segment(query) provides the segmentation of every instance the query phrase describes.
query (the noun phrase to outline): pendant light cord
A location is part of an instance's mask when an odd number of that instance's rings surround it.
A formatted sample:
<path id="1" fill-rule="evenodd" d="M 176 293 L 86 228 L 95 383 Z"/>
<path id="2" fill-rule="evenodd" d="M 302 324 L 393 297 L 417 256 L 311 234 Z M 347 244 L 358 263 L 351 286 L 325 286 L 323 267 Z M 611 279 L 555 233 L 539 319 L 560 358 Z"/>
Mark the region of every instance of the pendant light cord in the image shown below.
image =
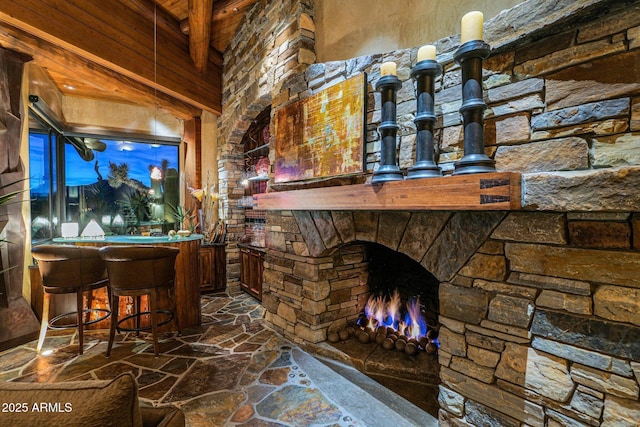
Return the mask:
<path id="1" fill-rule="evenodd" d="M 158 107 L 157 90 L 157 1 L 154 1 L 154 20 L 153 27 L 154 59 L 154 103 L 155 101 L 154 110 L 154 125 L 153 127 L 154 137 L 157 137 L 157 111 Z"/>

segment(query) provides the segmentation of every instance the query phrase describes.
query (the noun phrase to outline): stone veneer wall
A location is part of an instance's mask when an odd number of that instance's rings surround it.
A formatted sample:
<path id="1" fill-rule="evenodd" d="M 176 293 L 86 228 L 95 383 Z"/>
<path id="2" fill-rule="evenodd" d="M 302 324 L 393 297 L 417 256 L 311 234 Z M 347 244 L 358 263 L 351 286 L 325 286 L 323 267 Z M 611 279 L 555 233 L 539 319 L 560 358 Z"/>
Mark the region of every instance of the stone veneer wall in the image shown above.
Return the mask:
<path id="1" fill-rule="evenodd" d="M 440 280 L 440 421 L 442 425 L 582 426 L 586 425 L 635 426 L 640 418 L 640 282 L 637 276 L 640 269 L 640 107 L 640 1 L 541 0 L 526 2 L 486 23 L 485 38 L 494 48 L 484 68 L 487 109 L 485 129 L 487 153 L 495 159 L 498 170 L 523 172 L 523 211 L 517 212 L 268 212 L 263 299 L 268 319 L 281 333 L 298 342 L 313 343 L 323 341 L 329 329 L 341 326 L 356 315 L 366 295 L 366 242 L 375 242 L 411 256 Z M 363 71 L 368 73 L 370 107 L 367 116 L 367 171 L 376 168 L 379 154 L 379 97 L 373 90 L 381 62 L 395 59 L 403 86 L 398 95 L 399 157 L 403 169 L 413 164 L 415 96 L 409 74 L 416 56 L 416 48 L 312 66 L 302 63 L 282 80 L 275 78 L 265 95 L 259 95 L 260 78 L 229 77 L 236 83 L 225 96 L 230 106 L 222 116 L 221 139 L 227 144 L 220 168 L 231 185 L 239 172 L 237 155 L 243 130 L 269 100 L 274 109 Z M 458 36 L 436 42 L 446 72 L 438 82 L 436 98 L 438 116 L 437 133 L 441 165 L 446 172 L 462 156 L 460 72 L 452 60 Z M 269 10 L 308 7 L 307 2 L 261 2 L 254 16 Z M 311 9 L 293 20 L 312 28 Z M 244 27 L 240 38 L 248 44 L 255 32 Z M 229 200 L 238 195 L 228 188 Z"/>
<path id="2" fill-rule="evenodd" d="M 316 343 L 325 340 L 327 330 L 337 330 L 356 318 L 368 295 L 365 242 L 374 242 L 410 256 L 441 281 L 440 288 L 440 420 L 442 425 L 569 426 L 597 425 L 635 426 L 640 416 L 640 278 L 640 217 L 637 213 L 487 212 L 403 212 L 284 211 L 268 213 L 269 239 L 265 266 L 263 304 L 267 310 L 266 318 L 277 330 L 298 343 Z"/>
<path id="3" fill-rule="evenodd" d="M 244 235 L 244 209 L 237 206 L 245 191 L 237 182 L 244 168 L 242 137 L 258 114 L 271 104 L 276 105 L 303 97 L 308 91 L 304 77 L 307 66 L 315 61 L 314 47 L 315 31 L 313 20 L 313 2 L 309 0 L 261 0 L 246 15 L 224 55 L 223 92 L 223 112 L 218 121 L 219 134 L 218 145 L 219 193 L 221 197 L 222 215 L 226 222 L 228 231 L 227 266 L 228 284 L 238 284 L 240 275 L 239 252 L 236 243 Z"/>

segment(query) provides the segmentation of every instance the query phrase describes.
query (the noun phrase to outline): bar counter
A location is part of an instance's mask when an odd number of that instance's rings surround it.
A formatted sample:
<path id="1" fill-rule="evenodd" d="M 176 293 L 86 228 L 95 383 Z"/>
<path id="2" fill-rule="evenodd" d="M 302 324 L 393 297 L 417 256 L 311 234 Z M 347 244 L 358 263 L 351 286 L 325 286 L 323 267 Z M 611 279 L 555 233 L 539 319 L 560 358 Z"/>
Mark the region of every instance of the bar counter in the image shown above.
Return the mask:
<path id="1" fill-rule="evenodd" d="M 203 236 L 199 234 L 193 234 L 187 237 L 149 236 L 128 235 L 108 236 L 102 239 L 88 238 L 54 238 L 53 242 L 57 244 L 67 244 L 93 246 L 120 245 L 166 245 L 179 248 L 180 252 L 176 259 L 175 297 L 180 324 L 182 329 L 200 325 L 201 319 L 199 259 L 200 242 Z M 96 290 L 94 298 L 99 304 L 104 305 L 107 300 L 106 291 Z M 168 295 L 163 292 L 159 298 L 159 308 L 169 308 Z M 110 319 L 90 326 L 94 328 L 108 328 Z M 126 298 L 121 298 L 120 313 L 126 313 Z M 161 329 L 173 329 L 175 325 L 171 323 Z M 143 297 L 142 308 L 146 309 L 146 297 Z M 146 273 L 141 271 L 131 274 L 142 274 Z M 41 289 L 38 297 L 42 298 Z M 62 296 L 55 296 L 54 301 Z"/>

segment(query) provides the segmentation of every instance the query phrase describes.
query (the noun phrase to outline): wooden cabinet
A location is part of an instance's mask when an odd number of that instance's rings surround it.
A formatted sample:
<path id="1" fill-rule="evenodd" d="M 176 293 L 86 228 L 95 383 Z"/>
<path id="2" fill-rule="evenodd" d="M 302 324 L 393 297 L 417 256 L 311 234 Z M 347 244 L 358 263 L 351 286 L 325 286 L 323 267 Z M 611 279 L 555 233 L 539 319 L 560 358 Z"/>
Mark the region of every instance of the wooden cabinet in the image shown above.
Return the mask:
<path id="1" fill-rule="evenodd" d="M 226 288 L 226 254 L 224 242 L 217 244 L 205 244 L 201 245 L 199 254 L 200 270 L 200 293 L 224 291 Z"/>
<path id="2" fill-rule="evenodd" d="M 242 289 L 259 300 L 262 301 L 262 290 L 264 259 L 264 251 L 256 248 L 245 246 L 240 246 L 241 276 L 240 280 Z"/>

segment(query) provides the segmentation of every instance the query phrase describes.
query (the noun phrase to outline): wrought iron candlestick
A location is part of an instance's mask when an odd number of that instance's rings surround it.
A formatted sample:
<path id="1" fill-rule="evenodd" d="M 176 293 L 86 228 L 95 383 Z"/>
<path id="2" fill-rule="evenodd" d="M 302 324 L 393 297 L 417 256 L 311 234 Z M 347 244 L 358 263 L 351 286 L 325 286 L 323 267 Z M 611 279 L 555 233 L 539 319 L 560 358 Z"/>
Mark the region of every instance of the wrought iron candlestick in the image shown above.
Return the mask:
<path id="1" fill-rule="evenodd" d="M 373 173 L 372 184 L 401 180 L 403 179 L 403 175 L 396 162 L 396 138 L 398 127 L 396 120 L 396 91 L 401 88 L 402 83 L 396 75 L 385 75 L 380 78 L 376 84 L 375 89 L 381 93 L 381 123 L 378 129 L 381 135 L 381 166 Z"/>
<path id="2" fill-rule="evenodd" d="M 442 66 L 434 60 L 426 59 L 417 63 L 411 72 L 411 77 L 416 80 L 416 91 L 417 107 L 416 116 L 414 120 L 417 129 L 416 142 L 416 160 L 414 164 L 408 171 L 407 178 L 412 179 L 442 176 L 441 168 L 437 166 L 434 160 L 434 149 L 433 130 L 436 117 L 434 110 L 434 94 L 435 78 L 442 73 Z"/>
<path id="3" fill-rule="evenodd" d="M 483 116 L 486 105 L 483 99 L 482 84 L 482 62 L 489 56 L 490 46 L 482 40 L 470 40 L 462 45 L 456 52 L 454 58 L 462 67 L 462 105 L 459 111 L 463 115 L 464 135 L 464 156 L 455 165 L 454 175 L 476 173 L 495 172 L 495 162 L 484 153 L 484 141 Z"/>

